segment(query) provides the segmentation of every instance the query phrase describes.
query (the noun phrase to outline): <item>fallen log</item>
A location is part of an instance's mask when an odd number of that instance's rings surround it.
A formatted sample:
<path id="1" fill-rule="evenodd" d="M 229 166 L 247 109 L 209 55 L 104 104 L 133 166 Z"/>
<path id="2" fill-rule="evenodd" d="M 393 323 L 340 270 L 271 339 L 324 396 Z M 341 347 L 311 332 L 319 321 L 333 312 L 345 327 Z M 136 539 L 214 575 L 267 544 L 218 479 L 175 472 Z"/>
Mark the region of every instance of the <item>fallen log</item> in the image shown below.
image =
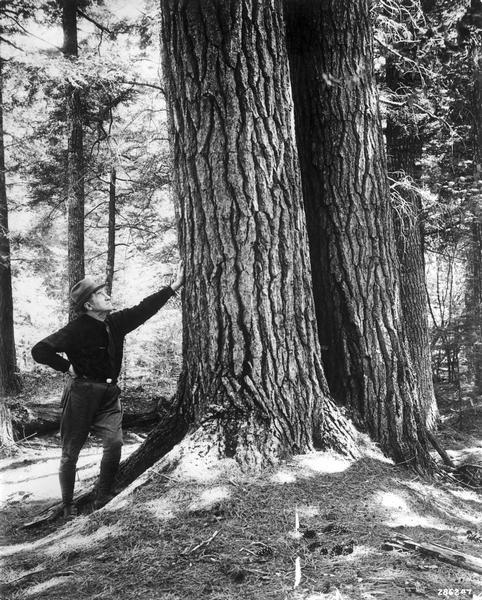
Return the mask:
<path id="1" fill-rule="evenodd" d="M 53 404 L 32 404 L 19 410 L 15 410 L 12 416 L 12 423 L 15 442 L 34 435 L 43 435 L 53 433 L 58 431 L 60 427 L 61 409 L 59 403 Z M 137 412 L 132 409 L 124 412 L 122 422 L 123 428 L 128 429 L 134 427 L 152 427 L 161 419 L 157 409 L 157 399 L 154 406 L 142 412 Z"/>
<path id="2" fill-rule="evenodd" d="M 388 540 L 384 547 L 387 549 L 394 549 L 413 550 L 425 555 L 439 560 L 477 573 L 482 574 L 482 559 L 435 543 L 420 543 L 406 536 L 398 535 L 395 538 Z"/>
<path id="3" fill-rule="evenodd" d="M 54 432 L 59 429 L 61 413 L 60 403 L 56 402 L 55 403 L 35 404 L 20 407 L 16 406 L 12 413 L 12 424 L 15 441 L 23 439 L 32 435 L 41 435 Z"/>

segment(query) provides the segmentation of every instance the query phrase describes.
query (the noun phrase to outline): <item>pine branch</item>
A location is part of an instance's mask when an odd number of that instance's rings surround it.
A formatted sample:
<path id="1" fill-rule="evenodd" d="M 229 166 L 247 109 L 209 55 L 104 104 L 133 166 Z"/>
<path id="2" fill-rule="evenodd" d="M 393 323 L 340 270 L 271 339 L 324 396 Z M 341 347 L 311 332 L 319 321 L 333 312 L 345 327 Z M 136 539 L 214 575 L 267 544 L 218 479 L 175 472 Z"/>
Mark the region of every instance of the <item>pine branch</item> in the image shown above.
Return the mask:
<path id="1" fill-rule="evenodd" d="M 147 87 L 159 90 L 163 93 L 165 93 L 165 92 L 164 88 L 158 85 L 145 82 L 131 81 L 124 81 L 121 83 L 123 83 L 127 85 L 133 85 Z"/>
<path id="2" fill-rule="evenodd" d="M 21 48 L 14 43 L 9 40 L 9 39 L 2 36 L 0 36 L 0 41 L 2 44 L 6 44 L 16 49 L 17 50 L 22 51 L 22 48 Z M 4 62 L 7 62 L 7 59 L 2 58 L 3 63 Z"/>
<path id="3" fill-rule="evenodd" d="M 415 61 L 401 54 L 383 42 L 378 38 L 374 36 L 374 40 L 382 47 L 399 58 L 401 60 L 408 63 L 413 64 L 420 76 L 423 82 L 424 80 L 423 74 L 429 77 L 433 76 L 425 67 L 421 67 L 421 65 Z"/>
<path id="4" fill-rule="evenodd" d="M 99 29 L 103 32 L 107 33 L 112 36 L 114 35 L 114 32 L 113 32 L 103 25 L 79 9 L 77 9 L 77 12 L 80 16 L 93 24 Z"/>

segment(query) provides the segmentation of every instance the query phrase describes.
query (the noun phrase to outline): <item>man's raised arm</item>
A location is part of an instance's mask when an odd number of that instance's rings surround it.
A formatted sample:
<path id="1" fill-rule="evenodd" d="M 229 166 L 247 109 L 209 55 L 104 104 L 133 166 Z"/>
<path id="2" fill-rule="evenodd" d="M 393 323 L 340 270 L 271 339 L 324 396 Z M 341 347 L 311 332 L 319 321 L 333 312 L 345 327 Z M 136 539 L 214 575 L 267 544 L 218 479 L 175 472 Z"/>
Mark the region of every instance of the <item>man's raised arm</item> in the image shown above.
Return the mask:
<path id="1" fill-rule="evenodd" d="M 182 261 L 178 266 L 177 274 L 175 281 L 168 286 L 142 300 L 139 304 L 133 307 L 112 313 L 109 318 L 120 327 L 124 335 L 132 331 L 141 325 L 158 312 L 183 284 L 184 280 Z"/>

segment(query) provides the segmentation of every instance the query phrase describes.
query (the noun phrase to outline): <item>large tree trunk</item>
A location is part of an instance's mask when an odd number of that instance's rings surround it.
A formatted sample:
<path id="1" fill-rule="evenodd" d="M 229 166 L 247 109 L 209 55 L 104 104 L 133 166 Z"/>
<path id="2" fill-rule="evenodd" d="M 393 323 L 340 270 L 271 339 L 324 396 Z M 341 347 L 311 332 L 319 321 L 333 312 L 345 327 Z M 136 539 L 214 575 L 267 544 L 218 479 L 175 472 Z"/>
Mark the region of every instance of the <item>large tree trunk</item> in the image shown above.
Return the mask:
<path id="1" fill-rule="evenodd" d="M 218 448 L 220 456 L 233 457 L 243 466 L 256 468 L 276 461 L 281 457 L 323 445 L 351 451 L 353 444 L 351 428 L 329 399 L 320 361 L 312 294 L 308 251 L 292 127 L 291 102 L 281 0 L 196 0 L 185 2 L 162 0 L 162 41 L 164 72 L 169 105 L 174 163 L 174 189 L 180 204 L 180 244 L 185 263 L 186 281 L 183 294 L 184 340 L 184 360 L 178 395 L 183 418 L 194 428 L 201 425 L 210 444 Z"/>
<path id="2" fill-rule="evenodd" d="M 330 388 L 335 398 L 351 407 L 385 451 L 395 459 L 423 469 L 430 465 L 423 419 L 409 356 L 402 335 L 397 253 L 393 238 L 393 225 L 376 90 L 372 68 L 372 37 L 368 0 L 329 0 L 322 2 L 307 0 L 288 0 L 287 5 L 288 44 L 292 74 L 296 129 L 311 252 L 314 292 L 325 371 Z"/>
<path id="3" fill-rule="evenodd" d="M 81 92 L 79 88 L 67 83 L 66 90 L 68 141 L 67 174 L 68 217 L 68 276 L 70 288 L 85 276 L 84 261 L 84 206 L 85 202 L 84 181 L 83 126 L 83 110 Z M 77 20 L 76 16 L 77 0 L 62 0 L 62 24 L 64 37 L 63 52 L 66 57 L 73 59 L 78 55 L 77 32 Z M 70 305 L 70 318 L 75 315 L 74 307 Z"/>
<path id="4" fill-rule="evenodd" d="M 403 323 L 418 387 L 422 411 L 427 428 L 433 429 L 436 423 L 437 411 L 433 386 L 426 285 L 423 234 L 422 205 L 420 196 L 406 184 L 396 186 L 393 201 L 395 205 L 394 218 L 397 248 L 400 266 L 400 286 Z M 393 180 L 398 181 L 408 178 L 413 184 L 419 182 L 420 172 L 418 166 L 422 153 L 422 140 L 418 131 L 418 126 L 405 106 L 397 112 L 393 108 L 388 115 L 386 132 L 388 169 Z M 402 71 L 402 64 L 392 56 L 387 56 L 386 79 L 387 87 L 402 98 L 413 88 L 415 75 L 412 68 L 408 74 Z M 399 53 L 406 53 L 404 44 L 400 44 Z"/>

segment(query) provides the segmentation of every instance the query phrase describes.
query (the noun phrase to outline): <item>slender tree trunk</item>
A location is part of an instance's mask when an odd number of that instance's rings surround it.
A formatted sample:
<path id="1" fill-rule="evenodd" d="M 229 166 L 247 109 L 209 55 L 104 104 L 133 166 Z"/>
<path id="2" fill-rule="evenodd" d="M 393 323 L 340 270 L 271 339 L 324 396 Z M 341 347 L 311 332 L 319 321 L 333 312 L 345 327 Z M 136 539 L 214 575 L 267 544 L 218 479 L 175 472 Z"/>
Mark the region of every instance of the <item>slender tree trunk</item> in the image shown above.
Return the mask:
<path id="1" fill-rule="evenodd" d="M 69 131 L 68 140 L 67 177 L 68 214 L 68 276 L 70 288 L 85 276 L 84 259 L 84 206 L 85 202 L 84 183 L 83 123 L 83 111 L 81 91 L 70 84 L 66 84 L 67 124 Z M 64 38 L 63 51 L 64 55 L 72 60 L 76 58 L 78 53 L 77 34 L 77 20 L 76 16 L 77 0 L 62 0 L 62 23 Z M 74 306 L 70 306 L 70 317 L 75 316 Z"/>
<path id="2" fill-rule="evenodd" d="M 111 294 L 114 274 L 115 260 L 116 220 L 116 170 L 113 166 L 110 173 L 109 198 L 109 209 L 108 232 L 108 248 L 107 255 L 106 278 L 106 288 L 109 294 Z"/>
<path id="3" fill-rule="evenodd" d="M 246 467 L 257 467 L 317 446 L 334 446 L 349 452 L 353 447 L 352 429 L 329 399 L 320 361 L 311 285 L 307 241 L 291 122 L 291 102 L 281 0 L 162 0 L 162 43 L 164 71 L 169 105 L 174 164 L 174 189 L 180 204 L 180 244 L 185 263 L 186 281 L 183 296 L 184 340 L 184 365 L 177 394 L 183 417 L 193 428 L 202 427 L 206 439 L 219 450 L 220 456 L 233 457 Z"/>
<path id="4" fill-rule="evenodd" d="M 423 235 L 422 204 L 419 195 L 413 190 L 401 185 L 396 188 L 395 208 L 393 212 L 397 247 L 400 266 L 400 286 L 403 323 L 421 400 L 421 406 L 426 425 L 430 430 L 436 426 L 437 410 L 433 385 L 428 318 Z M 422 154 L 422 141 L 415 122 L 407 122 L 404 111 L 405 122 L 392 110 L 388 115 L 386 132 L 388 169 L 394 181 L 407 177 L 416 184 L 420 175 L 418 165 Z M 387 56 L 386 81 L 388 88 L 397 94 L 404 94 L 413 87 L 413 73 L 404 74 L 398 61 L 392 56 Z M 403 47 L 398 49 L 400 53 L 406 52 Z"/>
<path id="5" fill-rule="evenodd" d="M 469 369 L 473 385 L 472 393 L 475 397 L 482 396 L 482 211 L 481 207 L 474 207 L 474 211 L 470 228 L 469 252 L 467 265 L 466 292 L 466 314 L 468 315 L 470 335 L 472 341 L 470 345 L 468 354 L 469 362 Z"/>
<path id="6" fill-rule="evenodd" d="M 17 374 L 16 357 L 14 335 L 12 284 L 8 216 L 8 207 L 5 172 L 5 166 L 3 116 L 3 60 L 0 56 L 0 395 L 19 391 L 20 383 Z"/>
<path id="7" fill-rule="evenodd" d="M 20 381 L 16 372 L 16 355 L 15 351 L 12 288 L 8 217 L 8 209 L 5 172 L 3 109 L 3 60 L 0 55 L 0 447 L 7 447 L 13 445 L 13 437 L 11 417 L 6 404 L 5 396 L 20 391 Z"/>
<path id="8" fill-rule="evenodd" d="M 468 363 L 469 371 L 473 384 L 473 396 L 482 396 L 482 204 L 479 193 L 470 201 L 469 212 L 469 239 L 467 257 L 466 289 L 465 304 L 469 333 L 471 341 L 468 352 Z M 478 30 L 478 43 L 473 52 L 474 76 L 474 91 L 472 105 L 472 113 L 474 117 L 473 131 L 474 145 L 474 184 L 482 190 L 482 53 L 480 49 L 482 38 L 481 30 Z"/>
<path id="9" fill-rule="evenodd" d="M 334 397 L 350 406 L 384 450 L 396 460 L 424 469 L 431 466 L 421 409 L 409 356 L 402 335 L 397 253 L 393 237 L 393 226 L 376 90 L 372 68 L 372 38 L 368 0 L 328 0 L 320 2 L 289 0 L 287 6 L 288 44 L 293 84 L 296 130 L 310 243 L 315 301 L 326 376 Z"/>

